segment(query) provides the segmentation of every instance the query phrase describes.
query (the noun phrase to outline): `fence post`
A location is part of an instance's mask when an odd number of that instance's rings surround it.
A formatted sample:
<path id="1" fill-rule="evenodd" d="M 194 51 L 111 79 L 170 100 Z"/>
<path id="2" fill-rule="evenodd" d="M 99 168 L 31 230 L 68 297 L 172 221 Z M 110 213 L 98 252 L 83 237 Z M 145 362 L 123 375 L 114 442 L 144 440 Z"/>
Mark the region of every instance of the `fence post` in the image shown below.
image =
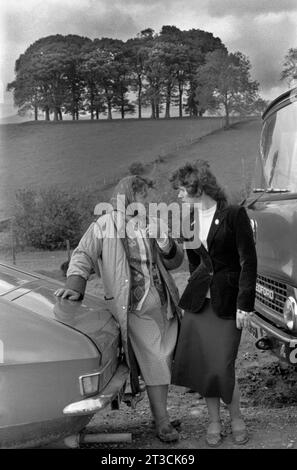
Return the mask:
<path id="1" fill-rule="evenodd" d="M 10 227 L 10 235 L 11 243 L 12 261 L 15 266 L 16 264 L 16 257 L 15 240 L 15 226 L 14 221 L 15 223 L 14 217 L 11 218 Z"/>
<path id="2" fill-rule="evenodd" d="M 70 243 L 68 239 L 66 241 L 67 254 L 68 262 L 70 262 L 71 255 L 70 252 Z"/>

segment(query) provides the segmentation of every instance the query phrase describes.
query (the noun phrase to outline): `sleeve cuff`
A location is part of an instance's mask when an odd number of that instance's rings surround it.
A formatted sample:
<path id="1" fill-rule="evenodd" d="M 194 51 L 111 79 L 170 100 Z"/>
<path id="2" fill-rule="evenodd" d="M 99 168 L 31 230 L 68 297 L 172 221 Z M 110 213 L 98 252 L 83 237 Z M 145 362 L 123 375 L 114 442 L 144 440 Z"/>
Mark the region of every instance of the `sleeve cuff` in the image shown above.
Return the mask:
<path id="1" fill-rule="evenodd" d="M 164 259 L 171 259 L 175 257 L 177 251 L 177 247 L 176 242 L 175 244 L 171 238 L 169 238 L 169 247 L 170 247 L 168 252 L 162 252 L 162 255 Z"/>
<path id="2" fill-rule="evenodd" d="M 161 241 L 157 240 L 157 241 L 159 248 L 168 252 L 170 251 L 170 241 L 168 237 L 165 237 L 164 241 Z"/>
<path id="3" fill-rule="evenodd" d="M 78 275 L 70 275 L 67 279 L 66 284 L 66 288 L 74 290 L 79 293 L 80 293 L 83 298 L 84 295 L 87 281 L 82 277 Z"/>

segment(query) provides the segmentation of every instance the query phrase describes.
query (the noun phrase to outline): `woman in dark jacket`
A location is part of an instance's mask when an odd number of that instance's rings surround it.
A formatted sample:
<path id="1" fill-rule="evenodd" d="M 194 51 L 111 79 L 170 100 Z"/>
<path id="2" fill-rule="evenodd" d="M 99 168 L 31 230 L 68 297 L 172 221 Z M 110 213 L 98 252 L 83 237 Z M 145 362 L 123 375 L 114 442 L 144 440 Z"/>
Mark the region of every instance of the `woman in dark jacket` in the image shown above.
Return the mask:
<path id="1" fill-rule="evenodd" d="M 248 438 L 246 427 L 240 412 L 240 396 L 235 374 L 235 364 L 241 337 L 241 328 L 247 324 L 249 314 L 254 308 L 257 260 L 251 225 L 244 207 L 228 205 L 224 192 L 219 186 L 206 161 L 199 160 L 193 164 L 188 163 L 174 172 L 171 178 L 174 187 L 179 190 L 179 196 L 184 204 L 191 204 L 191 223 L 189 229 L 191 234 L 195 234 L 194 243 L 185 243 L 191 277 L 179 303 L 184 312 L 173 368 L 172 383 L 187 387 L 198 392 L 205 397 L 209 414 L 209 424 L 206 436 L 207 443 L 212 447 L 221 444 L 220 398 L 228 405 L 234 442 L 240 444 L 247 442 Z"/>

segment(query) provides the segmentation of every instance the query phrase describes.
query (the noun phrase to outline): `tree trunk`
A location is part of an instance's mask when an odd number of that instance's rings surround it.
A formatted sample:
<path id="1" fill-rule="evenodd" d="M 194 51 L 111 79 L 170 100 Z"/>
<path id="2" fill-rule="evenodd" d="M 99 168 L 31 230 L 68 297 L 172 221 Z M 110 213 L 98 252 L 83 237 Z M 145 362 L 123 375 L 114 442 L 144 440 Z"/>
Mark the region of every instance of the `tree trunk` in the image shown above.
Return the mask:
<path id="1" fill-rule="evenodd" d="M 167 88 L 166 100 L 165 117 L 166 118 L 170 118 L 170 112 L 171 96 L 171 87 L 170 84 Z"/>
<path id="2" fill-rule="evenodd" d="M 56 106 L 54 109 L 54 121 L 58 121 L 58 110 Z"/>
<path id="3" fill-rule="evenodd" d="M 99 110 L 100 109 L 96 108 L 96 120 L 99 120 Z"/>
<path id="4" fill-rule="evenodd" d="M 61 109 L 59 107 L 58 112 L 59 121 L 60 119 L 62 122 L 63 118 L 63 117 Z"/>
<path id="5" fill-rule="evenodd" d="M 121 99 L 121 118 L 124 119 L 125 117 L 125 105 L 124 98 L 124 94 L 122 94 Z"/>
<path id="6" fill-rule="evenodd" d="M 138 118 L 141 119 L 142 117 L 142 102 L 141 98 L 142 94 L 142 83 L 140 75 L 138 78 L 138 85 L 139 83 L 138 90 Z"/>
<path id="7" fill-rule="evenodd" d="M 224 103 L 225 111 L 225 126 L 224 126 L 227 130 L 230 126 L 229 111 L 228 103 L 226 102 Z"/>
<path id="8" fill-rule="evenodd" d="M 111 100 L 110 97 L 107 101 L 108 107 L 108 120 L 112 120 L 112 109 Z"/>
<path id="9" fill-rule="evenodd" d="M 159 103 L 156 103 L 155 107 L 156 109 L 156 119 L 159 119 L 160 115 L 160 110 Z"/>
<path id="10" fill-rule="evenodd" d="M 92 91 L 91 90 L 90 101 L 90 108 L 91 120 L 95 119 L 94 118 L 94 95 Z"/>
<path id="11" fill-rule="evenodd" d="M 151 117 L 152 119 L 156 119 L 156 112 L 154 99 L 151 99 L 151 108 L 152 112 L 151 113 Z"/>
<path id="12" fill-rule="evenodd" d="M 94 102 L 95 98 L 94 93 L 94 89 L 92 85 L 90 85 L 90 106 L 91 120 L 95 119 L 94 118 L 94 113 L 95 109 Z"/>
<path id="13" fill-rule="evenodd" d="M 46 121 L 50 121 L 50 114 L 48 106 L 46 106 L 45 111 L 45 119 Z"/>
<path id="14" fill-rule="evenodd" d="M 34 120 L 37 121 L 38 119 L 38 108 L 35 104 L 34 109 Z"/>
<path id="15" fill-rule="evenodd" d="M 163 117 L 167 118 L 170 118 L 170 97 L 167 96 L 166 103 L 166 107 L 165 116 Z"/>
<path id="16" fill-rule="evenodd" d="M 183 85 L 181 84 L 179 84 L 179 117 L 181 117 L 182 119 L 183 115 L 182 101 L 183 95 Z"/>
<path id="17" fill-rule="evenodd" d="M 166 109 L 164 118 L 167 119 L 165 118 L 170 118 L 170 102 L 166 101 Z"/>

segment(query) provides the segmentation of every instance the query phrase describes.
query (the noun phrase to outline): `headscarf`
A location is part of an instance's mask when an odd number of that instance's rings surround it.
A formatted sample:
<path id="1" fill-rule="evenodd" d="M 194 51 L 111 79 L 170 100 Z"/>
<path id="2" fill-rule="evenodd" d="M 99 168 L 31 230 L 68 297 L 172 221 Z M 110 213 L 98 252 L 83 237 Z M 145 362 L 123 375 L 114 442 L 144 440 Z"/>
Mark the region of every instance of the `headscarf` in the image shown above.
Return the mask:
<path id="1" fill-rule="evenodd" d="M 127 209 L 130 204 L 137 204 L 135 196 L 135 192 L 133 189 L 133 183 L 137 181 L 137 179 L 142 178 L 136 175 L 132 175 L 122 178 L 116 186 L 110 199 L 110 203 L 113 208 L 114 212 L 114 219 L 117 227 L 118 233 L 120 233 L 122 238 L 126 238 L 126 232 L 127 224 L 132 217 L 135 218 L 136 215 L 133 209 L 131 213 L 127 213 Z M 141 215 L 143 214 L 141 206 L 135 206 L 136 212 L 139 208 L 138 214 L 139 220 L 142 226 L 146 228 L 148 221 L 148 217 L 142 217 Z M 125 214 L 125 219 L 123 219 L 123 214 Z M 146 183 L 144 179 L 144 183 Z"/>
<path id="2" fill-rule="evenodd" d="M 122 178 L 116 186 L 114 190 L 109 203 L 113 206 L 114 210 L 125 210 L 128 205 L 135 202 L 135 195 L 133 189 L 133 182 L 137 181 L 137 175 L 133 175 Z M 125 200 L 124 199 L 125 206 L 123 207 L 118 205 L 119 200 L 118 196 L 122 196 L 121 201 L 124 196 Z"/>

